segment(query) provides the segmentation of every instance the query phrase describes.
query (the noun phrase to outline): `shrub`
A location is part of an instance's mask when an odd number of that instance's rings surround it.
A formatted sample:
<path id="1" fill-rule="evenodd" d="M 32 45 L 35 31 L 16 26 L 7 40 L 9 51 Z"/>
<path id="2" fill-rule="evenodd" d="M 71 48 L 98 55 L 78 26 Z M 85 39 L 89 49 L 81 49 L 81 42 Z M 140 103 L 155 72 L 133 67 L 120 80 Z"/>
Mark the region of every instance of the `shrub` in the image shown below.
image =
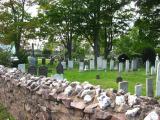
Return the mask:
<path id="1" fill-rule="evenodd" d="M 27 63 L 28 59 L 28 55 L 26 51 L 24 49 L 20 49 L 20 50 L 17 56 L 19 60 L 18 62 L 21 63 Z"/>
<path id="2" fill-rule="evenodd" d="M 42 54 L 44 55 L 42 56 L 48 57 L 52 54 L 52 50 L 48 49 L 43 49 Z"/>
<path id="3" fill-rule="evenodd" d="M 1 49 L 0 50 L 0 64 L 6 66 L 11 66 L 11 61 L 10 56 L 11 58 L 11 53 L 8 51 Z"/>

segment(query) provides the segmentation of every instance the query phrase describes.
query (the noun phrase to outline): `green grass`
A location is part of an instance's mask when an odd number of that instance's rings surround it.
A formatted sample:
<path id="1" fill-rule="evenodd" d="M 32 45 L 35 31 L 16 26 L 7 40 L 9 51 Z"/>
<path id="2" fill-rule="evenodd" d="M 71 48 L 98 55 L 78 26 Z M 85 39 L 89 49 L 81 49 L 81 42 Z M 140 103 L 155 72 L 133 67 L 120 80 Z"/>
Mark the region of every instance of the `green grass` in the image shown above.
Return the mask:
<path id="1" fill-rule="evenodd" d="M 7 109 L 1 104 L 0 105 L 0 120 L 15 120 L 9 113 L 8 111 L 7 113 Z"/>
<path id="2" fill-rule="evenodd" d="M 95 85 L 99 85 L 103 88 L 111 88 L 118 89 L 118 84 L 116 82 L 116 78 L 118 77 L 118 73 L 117 71 L 113 71 L 107 70 L 106 72 L 104 71 L 99 71 L 95 70 L 93 71 L 89 71 L 79 72 L 78 69 L 78 65 L 75 65 L 75 68 L 72 70 L 65 70 L 64 75 L 67 80 L 72 82 L 75 81 L 83 82 L 86 81 L 90 82 L 90 83 Z M 142 95 L 146 95 L 146 79 L 145 70 L 144 68 L 140 68 L 138 71 L 130 72 L 122 72 L 122 76 L 123 80 L 128 81 L 129 83 L 129 90 L 127 90 L 133 94 L 134 92 L 134 86 L 138 83 L 142 84 Z M 49 72 L 48 76 L 52 76 L 52 75 L 56 74 L 55 68 L 56 64 L 56 62 L 53 66 L 49 65 L 49 58 L 48 60 L 47 58 L 46 63 L 47 68 L 48 66 Z M 98 74 L 100 75 L 100 79 L 98 80 L 96 79 L 96 75 Z M 41 60 L 39 58 L 38 62 L 38 66 L 42 65 L 41 64 Z M 154 88 L 155 86 L 155 76 L 152 76 L 154 80 Z"/>

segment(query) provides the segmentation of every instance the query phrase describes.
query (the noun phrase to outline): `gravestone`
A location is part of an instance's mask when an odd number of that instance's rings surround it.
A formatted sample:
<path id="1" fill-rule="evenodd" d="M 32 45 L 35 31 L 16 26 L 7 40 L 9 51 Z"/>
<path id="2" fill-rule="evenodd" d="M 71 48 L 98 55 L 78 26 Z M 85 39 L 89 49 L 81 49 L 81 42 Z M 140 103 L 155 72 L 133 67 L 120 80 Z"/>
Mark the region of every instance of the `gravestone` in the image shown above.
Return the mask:
<path id="1" fill-rule="evenodd" d="M 56 68 L 56 72 L 59 74 L 64 74 L 63 64 L 62 66 L 61 62 L 59 62 Z"/>
<path id="2" fill-rule="evenodd" d="M 58 80 L 59 81 L 63 81 L 64 80 L 63 75 L 64 74 L 56 74 L 52 76 L 52 78 Z"/>
<path id="3" fill-rule="evenodd" d="M 30 66 L 36 66 L 36 62 L 37 62 L 35 57 L 31 56 L 28 56 L 28 62 Z"/>
<path id="4" fill-rule="evenodd" d="M 110 70 L 114 70 L 114 60 L 111 59 L 110 62 Z"/>
<path id="5" fill-rule="evenodd" d="M 80 72 L 84 70 L 84 62 L 79 62 L 79 70 Z"/>
<path id="6" fill-rule="evenodd" d="M 73 62 L 74 61 L 70 60 L 68 62 L 68 67 L 69 69 L 73 69 Z"/>
<path id="7" fill-rule="evenodd" d="M 153 80 L 149 78 L 146 78 L 146 96 L 151 97 L 155 96 L 154 95 L 153 84 Z"/>
<path id="8" fill-rule="evenodd" d="M 122 90 L 126 92 L 127 94 L 128 90 L 128 82 L 126 81 L 121 81 L 123 82 L 119 82 L 118 90 Z"/>
<path id="9" fill-rule="evenodd" d="M 18 64 L 18 68 L 21 72 L 25 73 L 25 64 Z"/>
<path id="10" fill-rule="evenodd" d="M 129 60 L 126 60 L 125 65 L 125 71 L 128 72 L 129 72 L 130 66 Z"/>
<path id="11" fill-rule="evenodd" d="M 156 84 L 156 96 L 158 96 L 159 98 L 160 94 L 160 62 L 159 62 L 157 67 L 157 71 Z"/>
<path id="12" fill-rule="evenodd" d="M 67 69 L 66 64 L 65 60 L 64 62 L 63 60 L 61 63 L 63 67 L 63 69 Z"/>
<path id="13" fill-rule="evenodd" d="M 37 75 L 37 68 L 34 66 L 29 66 L 28 70 L 28 74 L 29 73 L 32 75 Z"/>
<path id="14" fill-rule="evenodd" d="M 88 65 L 85 65 L 84 67 L 84 71 L 90 70 L 89 69 Z"/>
<path id="15" fill-rule="evenodd" d="M 102 56 L 98 57 L 97 58 L 97 70 L 102 70 L 103 68 L 103 61 Z"/>
<path id="16" fill-rule="evenodd" d="M 150 64 L 148 59 L 146 62 L 146 75 L 149 75 L 150 71 Z"/>
<path id="17" fill-rule="evenodd" d="M 118 66 L 119 70 L 118 68 L 120 74 L 123 70 L 123 63 L 121 61 L 119 64 L 119 68 Z"/>
<path id="18" fill-rule="evenodd" d="M 45 65 L 46 64 L 46 60 L 44 56 L 42 59 L 42 65 Z"/>
<path id="19" fill-rule="evenodd" d="M 94 60 L 90 60 L 90 70 L 94 70 L 95 68 Z"/>
<path id="20" fill-rule="evenodd" d="M 48 74 L 48 68 L 45 66 L 40 66 L 38 72 L 39 75 L 46 76 L 47 78 Z"/>
<path id="21" fill-rule="evenodd" d="M 131 69 L 132 71 L 136 71 L 138 68 L 137 64 L 138 66 L 137 59 L 133 59 L 131 63 Z"/>
<path id="22" fill-rule="evenodd" d="M 105 70 L 107 69 L 107 60 L 103 59 L 102 62 L 102 69 Z"/>
<path id="23" fill-rule="evenodd" d="M 136 85 L 135 86 L 135 95 L 137 96 L 141 96 L 142 90 L 142 85 L 140 84 Z"/>
<path id="24" fill-rule="evenodd" d="M 155 67 L 153 65 L 151 68 L 151 75 L 155 75 Z"/>
<path id="25" fill-rule="evenodd" d="M 157 53 L 155 61 L 155 69 L 157 72 L 157 68 L 159 61 L 159 57 Z"/>

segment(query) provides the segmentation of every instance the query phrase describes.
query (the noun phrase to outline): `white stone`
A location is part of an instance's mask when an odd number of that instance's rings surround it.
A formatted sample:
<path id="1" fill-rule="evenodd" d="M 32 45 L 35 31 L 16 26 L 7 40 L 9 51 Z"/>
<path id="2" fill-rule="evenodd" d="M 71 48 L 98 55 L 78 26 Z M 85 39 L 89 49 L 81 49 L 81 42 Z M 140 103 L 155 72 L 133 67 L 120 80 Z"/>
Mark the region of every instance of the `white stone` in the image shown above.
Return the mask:
<path id="1" fill-rule="evenodd" d="M 105 95 L 101 95 L 101 96 L 97 98 L 99 106 L 101 109 L 105 109 L 109 106 L 111 105 L 111 101 L 110 98 Z"/>
<path id="2" fill-rule="evenodd" d="M 159 115 L 154 111 L 150 112 L 144 119 L 145 120 L 159 120 Z"/>
<path id="3" fill-rule="evenodd" d="M 72 95 L 71 94 L 73 90 L 74 89 L 70 86 L 69 86 L 65 88 L 64 93 L 64 94 L 70 96 L 68 95 Z"/>
<path id="4" fill-rule="evenodd" d="M 98 57 L 97 58 L 97 70 L 102 70 L 103 68 L 103 61 L 102 56 Z"/>
<path id="5" fill-rule="evenodd" d="M 74 61 L 70 60 L 68 62 L 68 67 L 69 69 L 73 69 L 73 62 Z"/>
<path id="6" fill-rule="evenodd" d="M 150 71 L 149 72 L 150 68 L 149 70 L 150 66 L 150 63 L 148 59 L 146 62 L 146 75 L 148 75 Z"/>
<path id="7" fill-rule="evenodd" d="M 115 101 L 116 105 L 121 105 L 125 104 L 125 98 L 122 94 L 121 96 L 116 96 L 116 97 Z"/>
<path id="8" fill-rule="evenodd" d="M 85 71 L 89 70 L 89 69 L 88 65 L 85 65 L 84 70 Z"/>
<path id="9" fill-rule="evenodd" d="M 94 60 L 90 60 L 90 70 L 94 70 L 95 68 Z"/>
<path id="10" fill-rule="evenodd" d="M 128 72 L 130 68 L 130 65 L 129 60 L 126 60 L 125 65 L 125 71 Z"/>
<path id="11" fill-rule="evenodd" d="M 124 114 L 129 117 L 133 117 L 136 116 L 137 112 L 141 109 L 139 108 L 134 108 L 131 110 L 126 110 L 128 111 Z"/>
<path id="12" fill-rule="evenodd" d="M 110 62 L 110 70 L 113 70 L 114 68 L 114 60 L 111 59 Z"/>
<path id="13" fill-rule="evenodd" d="M 66 62 L 62 61 L 61 63 L 63 67 L 63 69 L 66 69 Z"/>
<path id="14" fill-rule="evenodd" d="M 58 81 L 63 81 L 64 79 L 63 80 L 63 75 L 57 74 L 55 74 L 55 76 L 54 74 L 52 78 L 57 80 Z"/>
<path id="15" fill-rule="evenodd" d="M 137 103 L 137 96 L 131 95 L 130 95 L 128 97 L 128 102 L 129 106 L 131 106 Z"/>
<path id="16" fill-rule="evenodd" d="M 102 69 L 106 70 L 107 68 L 107 60 L 103 59 L 102 62 Z"/>
<path id="17" fill-rule="evenodd" d="M 92 97 L 89 95 L 85 95 L 84 97 L 84 101 L 87 103 L 92 101 Z"/>
<path id="18" fill-rule="evenodd" d="M 81 97 L 82 99 L 85 95 L 90 94 L 91 89 L 90 91 L 90 89 L 85 89 L 87 90 L 83 90 L 83 92 L 81 93 Z"/>
<path id="19" fill-rule="evenodd" d="M 121 61 L 119 64 L 119 72 L 122 72 L 123 70 L 123 63 Z"/>
<path id="20" fill-rule="evenodd" d="M 157 71 L 156 84 L 156 96 L 158 96 L 159 98 L 160 94 L 160 62 L 159 62 L 157 67 Z"/>
<path id="21" fill-rule="evenodd" d="M 156 71 L 154 66 L 152 66 L 151 69 L 151 75 L 155 75 L 155 71 Z"/>
<path id="22" fill-rule="evenodd" d="M 155 61 L 155 71 L 157 71 L 157 67 L 159 62 L 159 57 L 157 53 Z"/>
<path id="23" fill-rule="evenodd" d="M 84 62 L 79 62 L 79 70 L 80 72 L 84 70 Z"/>
<path id="24" fill-rule="evenodd" d="M 25 64 L 18 64 L 18 70 L 19 70 L 24 73 L 25 73 Z"/>
<path id="25" fill-rule="evenodd" d="M 84 88 L 80 85 L 76 85 L 75 91 L 78 93 Z"/>

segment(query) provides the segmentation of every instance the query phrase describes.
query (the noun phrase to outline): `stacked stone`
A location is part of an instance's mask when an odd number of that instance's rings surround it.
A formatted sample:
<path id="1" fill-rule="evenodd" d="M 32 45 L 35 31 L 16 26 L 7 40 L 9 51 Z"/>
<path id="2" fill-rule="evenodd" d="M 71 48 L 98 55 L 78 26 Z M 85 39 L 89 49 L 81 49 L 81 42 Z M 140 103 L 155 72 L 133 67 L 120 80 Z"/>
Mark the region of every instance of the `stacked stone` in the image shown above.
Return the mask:
<path id="1" fill-rule="evenodd" d="M 160 104 L 155 99 L 141 96 L 132 95 L 122 90 L 116 92 L 112 89 L 103 90 L 98 86 L 94 86 L 87 82 L 82 83 L 76 82 L 69 83 L 68 81 L 62 80 L 58 80 L 51 78 L 47 78 L 42 76 L 40 77 L 36 77 L 29 74 L 26 74 L 20 71 L 15 68 L 11 69 L 0 65 L 0 102 L 4 104 L 9 110 L 14 117 L 21 120 L 28 119 L 39 120 L 46 119 L 50 120 L 54 119 L 63 120 L 81 120 L 79 119 L 88 120 L 104 119 L 111 120 L 115 119 L 120 120 L 126 120 L 124 119 L 130 120 L 148 119 L 155 116 L 155 120 L 159 120 L 160 116 Z"/>

